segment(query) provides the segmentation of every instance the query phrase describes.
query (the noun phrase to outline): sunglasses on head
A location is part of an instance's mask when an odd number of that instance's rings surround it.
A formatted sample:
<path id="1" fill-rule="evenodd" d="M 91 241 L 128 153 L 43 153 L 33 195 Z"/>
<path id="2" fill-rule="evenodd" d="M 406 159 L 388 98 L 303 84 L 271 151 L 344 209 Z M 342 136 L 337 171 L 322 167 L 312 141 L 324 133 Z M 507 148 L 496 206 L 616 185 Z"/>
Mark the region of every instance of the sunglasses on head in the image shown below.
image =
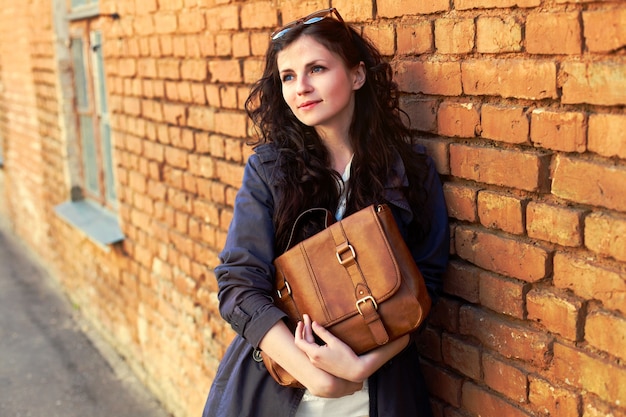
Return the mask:
<path id="1" fill-rule="evenodd" d="M 282 37 L 292 29 L 300 25 L 308 25 L 316 23 L 328 17 L 333 17 L 340 22 L 345 22 L 339 13 L 336 8 L 332 7 L 332 8 L 325 9 L 317 11 L 306 16 L 291 22 L 283 26 L 275 31 L 271 34 L 271 40 L 273 41 L 278 39 Z"/>

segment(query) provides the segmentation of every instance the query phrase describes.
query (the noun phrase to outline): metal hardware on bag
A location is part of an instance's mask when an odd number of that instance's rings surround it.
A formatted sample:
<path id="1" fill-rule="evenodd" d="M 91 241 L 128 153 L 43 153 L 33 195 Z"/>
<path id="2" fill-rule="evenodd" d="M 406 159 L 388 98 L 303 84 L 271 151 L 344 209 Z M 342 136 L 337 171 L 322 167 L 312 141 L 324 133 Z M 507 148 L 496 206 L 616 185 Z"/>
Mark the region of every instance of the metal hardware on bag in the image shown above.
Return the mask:
<path id="1" fill-rule="evenodd" d="M 368 301 L 371 301 L 373 305 L 375 310 L 379 309 L 378 308 L 378 306 L 375 300 L 372 296 L 366 296 L 356 301 L 356 306 L 359 312 L 359 314 L 363 316 L 363 315 L 362 311 L 359 305 Z"/>
<path id="2" fill-rule="evenodd" d="M 284 282 L 285 286 L 282 288 L 287 288 L 287 293 L 290 297 L 292 293 L 291 290 L 290 286 L 288 282 L 288 281 L 284 280 Z M 282 298 L 282 289 L 278 289 L 277 292 L 279 298 Z"/>
<path id="3" fill-rule="evenodd" d="M 356 254 L 354 248 L 349 243 L 346 248 L 345 246 L 342 250 L 337 250 L 336 254 L 338 261 L 340 265 L 343 265 L 349 261 L 352 260 L 356 259 Z M 341 256 L 344 253 L 348 251 L 348 249 L 351 253 L 352 257 L 344 260 Z"/>

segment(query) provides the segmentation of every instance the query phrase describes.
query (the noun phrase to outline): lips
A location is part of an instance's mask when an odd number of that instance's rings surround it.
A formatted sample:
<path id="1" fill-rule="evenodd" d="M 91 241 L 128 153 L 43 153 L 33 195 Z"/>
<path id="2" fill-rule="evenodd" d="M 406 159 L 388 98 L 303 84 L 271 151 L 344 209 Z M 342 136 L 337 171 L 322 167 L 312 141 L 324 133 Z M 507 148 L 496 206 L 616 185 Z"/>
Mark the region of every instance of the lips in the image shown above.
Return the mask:
<path id="1" fill-rule="evenodd" d="M 309 100 L 298 105 L 298 109 L 302 109 L 305 110 L 312 107 L 318 103 L 322 101 L 320 100 Z"/>

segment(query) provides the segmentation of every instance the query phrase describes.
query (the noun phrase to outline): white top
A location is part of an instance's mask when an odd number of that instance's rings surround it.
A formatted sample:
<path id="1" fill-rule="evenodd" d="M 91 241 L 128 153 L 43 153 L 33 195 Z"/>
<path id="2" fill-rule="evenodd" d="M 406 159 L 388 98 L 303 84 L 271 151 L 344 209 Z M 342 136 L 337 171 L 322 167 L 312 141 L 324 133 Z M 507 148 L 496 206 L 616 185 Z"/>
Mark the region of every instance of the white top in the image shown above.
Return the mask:
<path id="1" fill-rule="evenodd" d="M 362 389 L 350 395 L 339 398 L 324 398 L 313 395 L 307 390 L 305 392 L 295 417 L 365 417 L 369 416 L 369 398 L 368 381 L 364 381 Z M 347 196 L 347 189 L 346 184 L 350 176 L 352 158 L 347 165 L 342 176 L 342 183 L 337 185 L 341 188 L 341 196 L 335 216 L 337 220 L 341 219 L 345 213 Z"/>

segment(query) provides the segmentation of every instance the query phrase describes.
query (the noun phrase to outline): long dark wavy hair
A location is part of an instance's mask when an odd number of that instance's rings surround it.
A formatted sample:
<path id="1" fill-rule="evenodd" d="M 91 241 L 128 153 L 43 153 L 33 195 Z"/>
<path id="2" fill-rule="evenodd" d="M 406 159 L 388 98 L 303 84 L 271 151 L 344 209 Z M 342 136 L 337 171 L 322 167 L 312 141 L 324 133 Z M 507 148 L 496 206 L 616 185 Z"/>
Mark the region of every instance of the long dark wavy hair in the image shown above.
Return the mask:
<path id="1" fill-rule="evenodd" d="M 404 113 L 400 110 L 397 85 L 392 79 L 392 70 L 374 45 L 348 25 L 331 18 L 326 18 L 316 23 L 297 25 L 277 40 L 269 42 L 263 76 L 255 83 L 246 102 L 246 111 L 258 130 L 259 138 L 252 145 L 273 142 L 279 151 L 280 177 L 279 183 L 281 198 L 276 203 L 274 218 L 276 229 L 276 251 L 285 251 L 291 227 L 299 214 L 310 207 L 325 207 L 333 212 L 337 209 L 340 193 L 336 184 L 340 176 L 331 166 L 329 153 L 313 127 L 306 126 L 297 119 L 283 99 L 281 81 L 277 65 L 277 54 L 303 35 L 308 35 L 340 57 L 348 68 L 353 68 L 363 61 L 366 72 L 366 80 L 363 86 L 355 92 L 355 110 L 349 133 L 354 154 L 348 186 L 348 197 L 345 216 L 373 203 L 384 202 L 384 187 L 398 153 L 402 158 L 411 186 L 402 190 L 414 211 L 412 234 L 423 235 L 428 229 L 428 215 L 415 210 L 423 210 L 426 193 L 423 184 L 427 172 L 424 155 L 413 151 L 409 127 L 403 121 Z"/>

